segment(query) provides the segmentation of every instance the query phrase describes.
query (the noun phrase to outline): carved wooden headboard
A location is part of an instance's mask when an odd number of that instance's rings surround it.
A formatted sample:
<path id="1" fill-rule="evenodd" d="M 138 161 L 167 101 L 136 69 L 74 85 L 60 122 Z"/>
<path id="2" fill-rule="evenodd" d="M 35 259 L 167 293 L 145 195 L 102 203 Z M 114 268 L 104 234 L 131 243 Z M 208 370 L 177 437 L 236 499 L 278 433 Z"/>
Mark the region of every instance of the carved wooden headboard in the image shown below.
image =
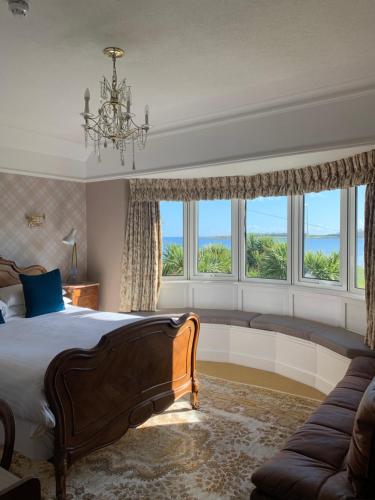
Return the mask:
<path id="1" fill-rule="evenodd" d="M 42 274 L 46 272 L 46 270 L 44 267 L 37 265 L 30 266 L 25 268 L 19 268 L 14 261 L 7 260 L 0 257 L 0 288 L 20 283 L 19 274 L 36 275 Z"/>

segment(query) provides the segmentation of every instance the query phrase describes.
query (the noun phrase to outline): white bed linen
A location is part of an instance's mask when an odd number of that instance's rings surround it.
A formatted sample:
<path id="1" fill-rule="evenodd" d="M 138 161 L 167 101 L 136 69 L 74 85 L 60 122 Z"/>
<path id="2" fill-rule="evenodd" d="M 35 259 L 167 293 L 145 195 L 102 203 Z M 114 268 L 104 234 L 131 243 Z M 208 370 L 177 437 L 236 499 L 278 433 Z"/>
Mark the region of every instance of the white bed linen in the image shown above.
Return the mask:
<path id="1" fill-rule="evenodd" d="M 135 314 L 123 314 L 100 312 L 68 305 L 64 311 L 26 319 L 18 317 L 12 319 L 4 325 L 0 325 L 0 397 L 8 402 L 17 418 L 36 424 L 34 431 L 35 436 L 55 426 L 55 418 L 47 403 L 44 392 L 44 378 L 48 365 L 57 354 L 64 350 L 71 348 L 90 348 L 95 346 L 103 335 L 120 327 L 144 318 Z"/>

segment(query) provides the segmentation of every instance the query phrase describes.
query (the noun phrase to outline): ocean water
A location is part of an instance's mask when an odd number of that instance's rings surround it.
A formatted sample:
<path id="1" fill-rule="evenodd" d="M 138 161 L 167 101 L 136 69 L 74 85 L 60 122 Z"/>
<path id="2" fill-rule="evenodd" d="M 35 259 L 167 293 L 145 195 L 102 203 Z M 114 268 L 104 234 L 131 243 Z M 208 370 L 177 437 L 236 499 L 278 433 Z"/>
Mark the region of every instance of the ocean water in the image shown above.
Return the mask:
<path id="1" fill-rule="evenodd" d="M 329 254 L 335 251 L 338 252 L 340 248 L 340 242 L 339 237 L 334 236 L 330 237 L 306 237 L 304 243 L 305 251 L 311 251 L 315 252 L 319 250 L 326 254 Z M 211 237 L 201 237 L 198 242 L 199 248 L 207 245 L 211 243 L 219 243 L 229 248 L 231 247 L 231 239 L 227 237 L 209 238 Z M 364 266 L 364 238 L 360 237 L 357 241 L 357 265 Z M 170 244 L 175 244 L 182 245 L 183 239 L 179 237 L 163 237 L 163 249 Z M 286 242 L 286 237 L 278 236 L 276 241 L 282 242 Z"/>

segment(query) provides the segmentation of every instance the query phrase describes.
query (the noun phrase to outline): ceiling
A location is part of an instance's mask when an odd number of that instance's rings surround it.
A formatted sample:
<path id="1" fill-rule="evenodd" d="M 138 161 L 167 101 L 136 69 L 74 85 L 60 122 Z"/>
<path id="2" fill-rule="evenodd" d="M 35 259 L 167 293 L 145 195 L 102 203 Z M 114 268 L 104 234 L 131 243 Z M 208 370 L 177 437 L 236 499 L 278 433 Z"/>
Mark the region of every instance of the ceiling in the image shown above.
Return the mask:
<path id="1" fill-rule="evenodd" d="M 104 74 L 110 77 L 111 63 L 102 54 L 102 49 L 109 45 L 117 45 L 127 49 L 127 55 L 118 65 L 119 76 L 126 76 L 134 88 L 134 108 L 141 120 L 145 103 L 151 106 L 151 118 L 156 130 L 178 123 L 242 111 L 250 107 L 363 85 L 375 84 L 375 0 L 139 0 L 135 1 L 121 0 L 30 0 L 31 11 L 28 18 L 12 18 L 4 0 L 0 4 L 0 65 L 1 71 L 0 124 L 51 136 L 78 143 L 82 141 L 80 112 L 83 106 L 83 90 L 89 86 L 95 103 L 98 96 L 98 80 Z"/>

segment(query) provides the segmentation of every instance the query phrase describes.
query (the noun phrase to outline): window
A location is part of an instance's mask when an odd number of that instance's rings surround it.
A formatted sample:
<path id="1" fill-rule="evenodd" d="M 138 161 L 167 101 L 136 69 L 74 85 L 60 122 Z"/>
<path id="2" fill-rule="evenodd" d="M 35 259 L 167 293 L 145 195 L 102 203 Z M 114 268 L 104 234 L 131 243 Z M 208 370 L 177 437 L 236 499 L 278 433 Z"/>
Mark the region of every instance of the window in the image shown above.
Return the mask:
<path id="1" fill-rule="evenodd" d="M 302 278 L 307 279 L 331 282 L 339 282 L 341 278 L 341 274 L 340 270 L 341 266 L 340 258 L 341 252 L 341 192 L 338 188 L 337 190 L 325 191 L 303 195 L 303 219 Z"/>
<path id="2" fill-rule="evenodd" d="M 356 201 L 355 240 L 355 287 L 361 289 L 365 289 L 364 262 L 364 228 L 365 198 L 365 194 L 366 186 L 360 186 L 356 188 Z"/>
<path id="3" fill-rule="evenodd" d="M 184 252 L 184 206 L 183 202 L 175 201 L 161 201 L 160 206 L 162 234 L 162 255 L 163 267 L 162 272 L 163 276 L 184 276 L 185 263 Z"/>
<path id="4" fill-rule="evenodd" d="M 288 198 L 284 196 L 278 197 L 257 198 L 253 200 L 246 201 L 245 210 L 246 229 L 245 232 L 245 273 L 248 278 L 283 280 L 287 280 L 288 258 Z"/>
<path id="5" fill-rule="evenodd" d="M 211 200 L 209 201 L 200 201 L 196 203 L 197 212 L 196 217 L 197 224 L 195 248 L 196 256 L 196 269 L 197 273 L 227 275 L 229 276 L 233 274 L 233 252 L 232 229 L 232 200 Z"/>
<path id="6" fill-rule="evenodd" d="M 187 202 L 173 201 L 160 202 L 162 233 L 163 278 L 168 279 L 197 279 L 226 281 L 249 280 L 319 287 L 330 287 L 362 296 L 365 285 L 364 268 L 364 221 L 365 185 L 354 188 L 330 190 L 298 196 L 286 196 L 262 197 L 251 200 L 207 200 Z M 239 254 L 242 258 L 239 274 Z"/>

